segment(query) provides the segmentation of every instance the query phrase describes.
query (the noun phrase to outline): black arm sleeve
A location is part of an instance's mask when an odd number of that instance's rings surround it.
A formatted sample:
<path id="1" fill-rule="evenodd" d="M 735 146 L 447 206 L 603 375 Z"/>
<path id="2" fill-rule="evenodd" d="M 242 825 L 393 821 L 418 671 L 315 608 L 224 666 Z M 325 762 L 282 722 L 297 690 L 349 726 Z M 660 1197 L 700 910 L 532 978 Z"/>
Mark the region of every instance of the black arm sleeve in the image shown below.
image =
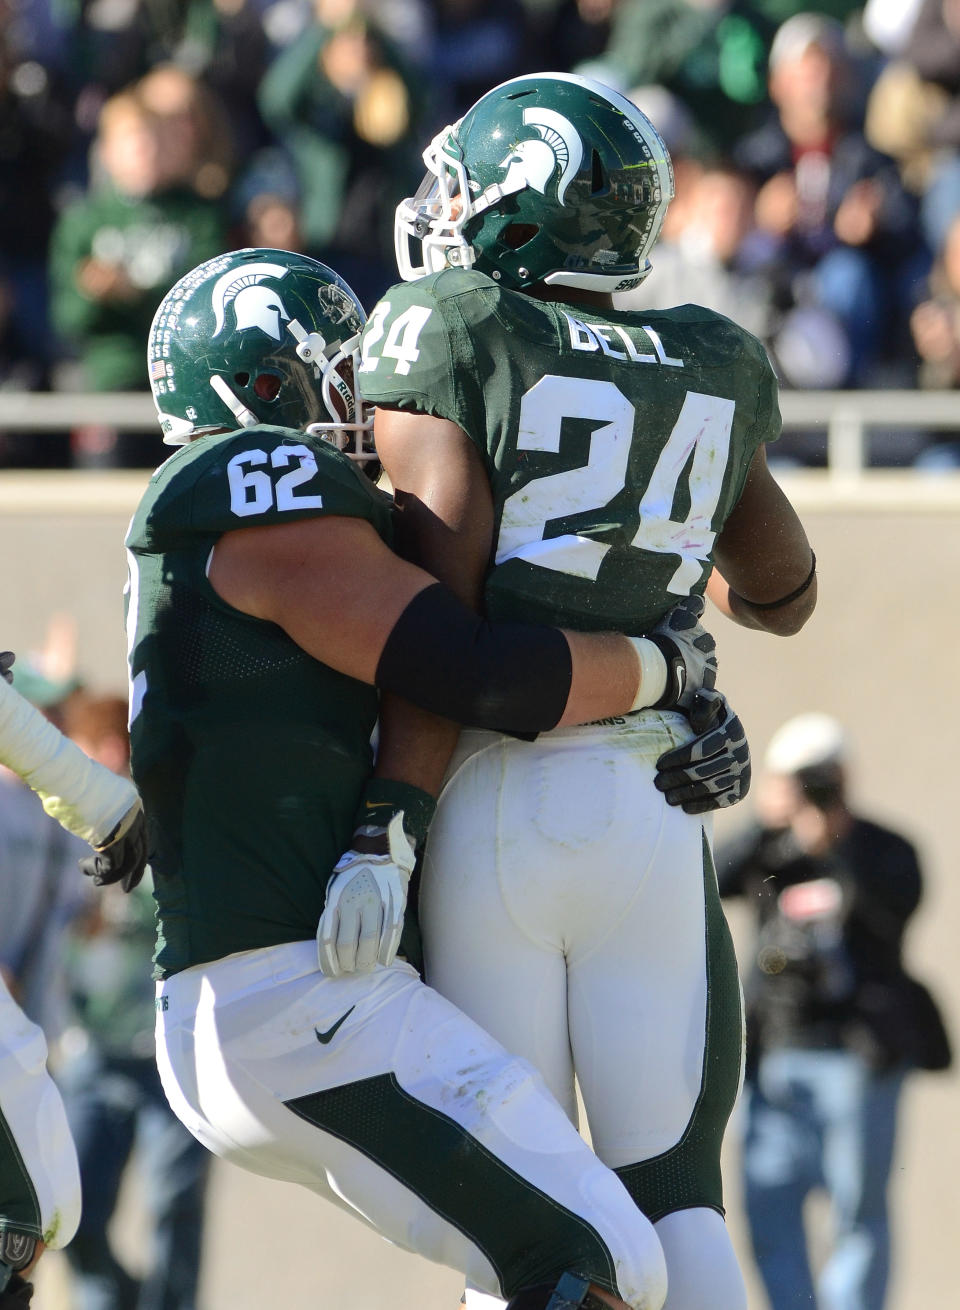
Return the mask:
<path id="1" fill-rule="evenodd" d="M 376 683 L 382 689 L 396 693 L 433 712 L 466 725 L 516 733 L 535 733 L 555 727 L 565 708 L 572 677 L 572 660 L 566 640 L 558 629 L 518 623 L 489 623 L 461 603 L 448 589 L 438 583 L 421 591 L 404 610 L 388 637 L 377 666 Z"/>

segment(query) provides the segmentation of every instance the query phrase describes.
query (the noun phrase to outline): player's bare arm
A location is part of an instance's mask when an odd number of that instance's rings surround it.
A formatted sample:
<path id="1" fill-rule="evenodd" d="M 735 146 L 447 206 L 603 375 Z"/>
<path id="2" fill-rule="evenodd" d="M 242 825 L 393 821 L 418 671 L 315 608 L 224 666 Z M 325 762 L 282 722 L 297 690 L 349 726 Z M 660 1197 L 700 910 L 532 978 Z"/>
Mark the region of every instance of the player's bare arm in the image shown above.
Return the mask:
<path id="1" fill-rule="evenodd" d="M 741 498 L 724 525 L 713 548 L 716 567 L 707 587 L 707 594 L 719 610 L 742 626 L 788 637 L 799 631 L 813 613 L 817 598 L 816 560 L 802 524 L 788 499 L 770 473 L 762 446 L 753 458 Z"/>
<path id="2" fill-rule="evenodd" d="M 493 502 L 489 480 L 475 447 L 459 426 L 436 416 L 379 408 L 376 421 L 378 454 L 393 488 L 399 514 L 398 546 L 407 559 L 414 559 L 473 608 L 479 609 L 484 575 L 490 558 L 493 528 Z M 593 676 L 599 679 L 588 700 L 572 695 L 560 724 L 574 724 L 624 710 L 598 710 L 598 704 L 620 698 L 623 690 L 618 671 L 606 667 L 606 657 L 619 648 L 617 637 L 564 630 L 573 663 L 572 690 L 588 686 Z M 594 667 L 591 662 L 604 651 L 604 664 Z"/>
<path id="3" fill-rule="evenodd" d="M 479 608 L 484 575 L 491 553 L 494 514 L 490 481 L 475 445 L 457 424 L 434 416 L 379 407 L 376 416 L 377 451 L 393 488 L 403 534 L 397 534 L 400 552 L 432 571 L 467 603 Z M 748 753 L 738 718 L 728 711 L 720 693 L 712 692 L 712 711 L 701 721 L 693 720 L 699 741 L 672 752 L 656 782 L 670 803 L 683 805 L 691 814 L 734 803 L 749 787 Z M 411 737 L 419 750 L 447 760 L 455 742 L 455 734 L 444 737 L 442 726 L 416 722 L 412 706 L 389 706 L 381 721 L 381 746 L 377 770 L 392 771 Z M 582 661 L 584 681 L 590 677 L 590 639 L 566 632 L 578 676 Z M 707 776 L 711 767 L 703 762 L 711 754 L 724 791 Z M 580 722 L 570 714 L 563 722 Z M 592 712 L 587 719 L 607 717 Z"/>
<path id="4" fill-rule="evenodd" d="M 479 609 L 484 575 L 491 555 L 494 513 L 490 482 L 476 448 L 458 424 L 435 416 L 379 407 L 376 422 L 378 454 L 393 488 L 402 529 L 398 544 L 402 552 L 430 571 L 466 602 Z M 622 711 L 599 711 L 596 705 L 614 691 L 607 668 L 592 663 L 604 645 L 615 651 L 619 643 L 615 635 L 586 634 L 564 629 L 573 665 L 573 688 L 587 687 L 594 676 L 601 679 L 587 703 L 571 697 L 559 725 L 581 723 Z M 647 677 L 656 674 L 648 665 L 642 670 Z M 631 709 L 642 707 L 639 699 L 632 702 Z M 641 662 L 646 651 L 640 646 Z M 645 706 L 655 702 L 643 699 Z"/>
<path id="5" fill-rule="evenodd" d="M 665 689 L 654 662 L 644 668 L 642 644 L 615 634 L 586 634 L 520 624 L 486 625 L 423 570 L 394 555 L 367 521 L 341 515 L 284 524 L 240 529 L 222 535 L 215 549 L 208 578 L 221 598 L 239 610 L 282 627 L 299 646 L 324 663 L 352 677 L 416 699 L 426 709 L 481 726 L 513 727 L 532 731 L 624 712 L 661 699 Z"/>
<path id="6" fill-rule="evenodd" d="M 367 520 L 333 516 L 226 532 L 214 550 L 208 577 L 221 598 L 247 614 L 279 625 L 303 650 L 349 676 L 416 697 L 426 708 L 483 725 L 537 731 L 555 723 L 621 713 L 676 694 L 669 645 L 611 634 L 585 635 L 519 624 L 491 627 L 425 572 L 394 555 Z M 367 788 L 352 845 L 336 864 L 317 932 L 319 964 L 328 978 L 390 964 L 400 944 L 408 884 L 415 862 L 415 842 L 422 837 L 455 740 L 455 727 L 394 696 L 387 709 L 376 777 Z M 705 633 L 702 651 L 687 641 L 692 632 L 703 633 L 693 618 L 681 635 L 694 662 L 711 657 L 713 642 Z"/>
<path id="7" fill-rule="evenodd" d="M 383 433 L 383 448 L 377 451 L 395 493 L 395 545 L 400 555 L 429 569 L 470 608 L 480 612 L 484 569 L 489 556 L 493 527 L 493 508 L 489 482 L 476 451 L 456 423 L 416 413 L 380 409 L 376 419 L 378 439 Z M 382 697 L 377 772 L 381 776 L 394 776 L 399 768 L 416 771 L 418 785 L 437 795 L 461 726 L 427 713 L 407 700 L 389 695 Z"/>
<path id="8" fill-rule="evenodd" d="M 395 494 L 398 550 L 405 558 L 419 563 L 474 609 L 481 609 L 483 579 L 491 554 L 494 520 L 491 484 L 475 446 L 456 423 L 430 415 L 379 407 L 376 417 L 377 452 Z"/>

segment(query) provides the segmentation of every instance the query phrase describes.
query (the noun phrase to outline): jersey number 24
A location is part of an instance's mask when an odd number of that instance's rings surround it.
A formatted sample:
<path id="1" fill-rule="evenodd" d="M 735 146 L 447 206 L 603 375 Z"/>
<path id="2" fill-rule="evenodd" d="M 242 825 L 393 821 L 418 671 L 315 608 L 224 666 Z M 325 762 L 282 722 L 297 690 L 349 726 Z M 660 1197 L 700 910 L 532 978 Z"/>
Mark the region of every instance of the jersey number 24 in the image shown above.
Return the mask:
<path id="1" fill-rule="evenodd" d="M 595 581 L 609 545 L 584 535 L 572 533 L 546 538 L 548 521 L 605 507 L 625 488 L 635 421 L 635 408 L 613 382 L 548 374 L 525 393 L 521 401 L 517 450 L 559 452 L 562 419 L 595 419 L 604 423 L 592 433 L 587 464 L 535 479 L 507 497 L 503 507 L 496 549 L 496 564 L 518 558 L 542 567 Z M 717 533 L 710 527 L 720 499 L 729 453 L 734 413 L 733 400 L 689 391 L 639 502 L 639 525 L 630 546 L 680 557 L 680 563 L 666 587 L 672 594 L 687 595 L 700 579 Z M 678 483 L 688 463 L 689 510 L 682 522 L 670 518 Z"/>

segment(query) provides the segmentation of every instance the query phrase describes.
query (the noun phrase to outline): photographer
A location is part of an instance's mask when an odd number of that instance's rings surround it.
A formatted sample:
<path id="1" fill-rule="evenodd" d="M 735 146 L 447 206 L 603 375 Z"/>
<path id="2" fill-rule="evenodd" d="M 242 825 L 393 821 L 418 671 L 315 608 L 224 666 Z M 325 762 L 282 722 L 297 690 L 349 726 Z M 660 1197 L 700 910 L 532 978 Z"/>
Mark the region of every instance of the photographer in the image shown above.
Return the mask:
<path id="1" fill-rule="evenodd" d="M 843 728 L 826 714 L 808 713 L 789 720 L 775 733 L 765 758 L 766 775 L 757 791 L 758 824 L 717 851 L 720 895 L 746 897 L 756 913 L 756 943 L 745 984 L 747 1027 L 746 1127 L 743 1154 L 745 1201 L 755 1256 L 773 1310 L 882 1310 L 889 1268 L 889 1230 L 885 1192 L 893 1155 L 897 1108 L 905 1074 L 914 1067 L 943 1068 L 951 1058 L 938 1011 L 927 990 L 905 973 L 900 955 L 905 926 L 921 899 L 921 875 L 915 848 L 901 836 L 850 811 L 846 796 L 848 745 Z M 819 1186 L 830 1195 L 834 1230 L 832 1246 L 815 1294 L 803 1222 L 804 1197 Z"/>

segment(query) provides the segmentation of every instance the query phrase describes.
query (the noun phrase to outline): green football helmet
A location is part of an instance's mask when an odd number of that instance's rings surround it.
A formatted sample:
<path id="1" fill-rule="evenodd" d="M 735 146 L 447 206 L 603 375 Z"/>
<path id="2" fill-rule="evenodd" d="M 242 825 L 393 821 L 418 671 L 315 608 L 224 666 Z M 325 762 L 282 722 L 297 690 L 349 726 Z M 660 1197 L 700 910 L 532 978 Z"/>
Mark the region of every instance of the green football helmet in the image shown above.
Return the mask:
<path id="1" fill-rule="evenodd" d="M 615 293 L 635 287 L 650 271 L 649 253 L 658 237 L 674 188 L 672 163 L 663 140 L 646 116 L 623 95 L 588 78 L 551 72 L 515 78 L 489 91 L 455 124 L 438 133 L 423 155 L 428 171 L 417 195 L 401 202 L 396 211 L 395 242 L 400 277 L 410 282 L 448 266 L 475 269 L 516 290 L 537 283 Z"/>
<path id="2" fill-rule="evenodd" d="M 283 250 L 247 248 L 211 258 L 182 277 L 165 296 L 154 317 L 148 343 L 148 372 L 165 444 L 181 445 L 200 435 L 264 423 L 317 432 L 357 459 L 372 460 L 372 406 L 363 407 L 356 387 L 359 341 L 366 315 L 352 290 L 331 268 L 311 258 Z"/>

